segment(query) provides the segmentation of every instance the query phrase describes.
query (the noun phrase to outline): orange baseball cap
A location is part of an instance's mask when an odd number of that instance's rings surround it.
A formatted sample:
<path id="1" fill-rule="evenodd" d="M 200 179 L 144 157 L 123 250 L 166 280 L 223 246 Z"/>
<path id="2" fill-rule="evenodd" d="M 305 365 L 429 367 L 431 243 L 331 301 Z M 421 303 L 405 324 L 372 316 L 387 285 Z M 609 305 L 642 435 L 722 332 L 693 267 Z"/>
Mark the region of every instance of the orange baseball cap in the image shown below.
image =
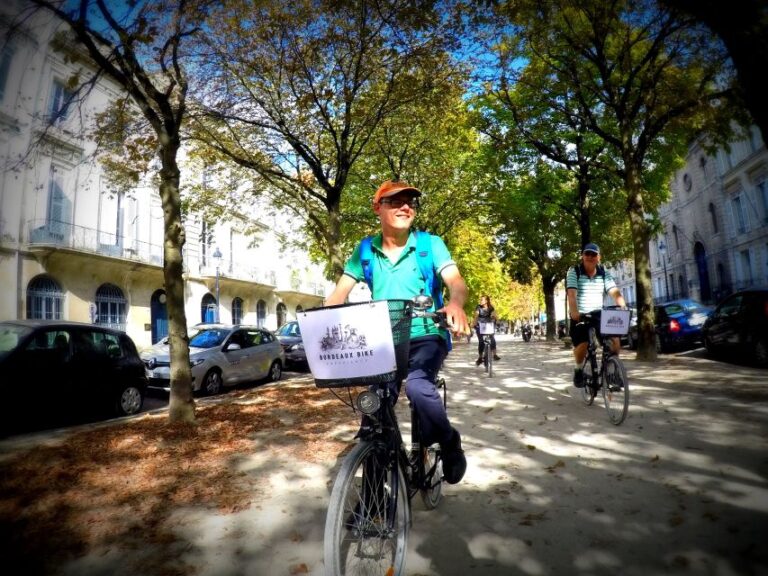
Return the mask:
<path id="1" fill-rule="evenodd" d="M 375 194 L 372 203 L 377 204 L 380 200 L 382 198 L 391 196 L 403 191 L 411 193 L 414 197 L 418 197 L 422 195 L 421 191 L 401 180 L 387 180 L 380 185 Z"/>

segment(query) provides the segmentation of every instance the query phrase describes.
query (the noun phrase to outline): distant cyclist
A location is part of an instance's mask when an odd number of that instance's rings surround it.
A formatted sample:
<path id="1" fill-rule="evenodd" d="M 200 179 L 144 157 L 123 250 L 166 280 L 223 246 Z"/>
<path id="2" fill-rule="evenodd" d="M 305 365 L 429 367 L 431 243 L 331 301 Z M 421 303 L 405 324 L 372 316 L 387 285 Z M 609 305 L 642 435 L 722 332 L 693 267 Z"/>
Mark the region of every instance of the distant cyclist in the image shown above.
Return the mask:
<path id="1" fill-rule="evenodd" d="M 605 295 L 610 295 L 615 301 L 618 306 L 626 307 L 626 302 L 610 273 L 600 263 L 601 256 L 599 246 L 593 243 L 588 243 L 582 248 L 581 263 L 569 269 L 566 278 L 566 287 L 569 313 L 571 321 L 570 327 L 575 365 L 573 381 L 574 385 L 580 388 L 584 386 L 582 366 L 587 353 L 588 343 L 588 327 L 586 323 L 580 322 L 580 315 L 602 309 Z M 620 350 L 620 339 L 616 336 L 612 341 L 612 351 L 617 355 Z"/>
<path id="2" fill-rule="evenodd" d="M 479 322 L 498 322 L 497 314 L 491 303 L 491 298 L 487 295 L 482 295 L 479 300 L 479 303 L 474 312 L 473 324 L 477 333 L 478 339 L 478 357 L 475 363 L 478 367 L 483 361 L 483 354 L 485 343 L 483 336 L 480 332 Z M 497 348 L 495 335 L 491 334 L 490 338 L 491 346 L 491 350 L 494 360 L 498 361 L 500 358 L 496 353 Z"/>

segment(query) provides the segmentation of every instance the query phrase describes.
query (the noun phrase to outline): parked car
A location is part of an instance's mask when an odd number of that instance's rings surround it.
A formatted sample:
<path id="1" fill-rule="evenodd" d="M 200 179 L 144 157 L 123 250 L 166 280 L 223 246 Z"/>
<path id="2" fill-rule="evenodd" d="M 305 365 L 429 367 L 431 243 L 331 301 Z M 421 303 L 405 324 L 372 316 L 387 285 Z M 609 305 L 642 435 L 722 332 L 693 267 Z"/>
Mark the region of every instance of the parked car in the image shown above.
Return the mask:
<path id="1" fill-rule="evenodd" d="M 64 321 L 18 320 L 0 322 L 0 372 L 2 376 L 2 422 L 8 420 L 12 428 L 29 418 L 40 419 L 44 423 L 56 423 L 69 413 L 94 410 L 109 411 L 110 415 L 120 416 L 136 414 L 141 410 L 148 383 L 144 365 L 132 340 L 124 332 L 96 325 Z"/>
<path id="2" fill-rule="evenodd" d="M 284 361 L 283 350 L 276 336 L 268 330 L 254 326 L 214 324 L 196 325 L 199 330 L 189 341 L 193 392 L 209 395 L 219 394 L 223 388 L 267 378 L 271 381 L 276 381 L 281 378 Z M 165 344 L 143 353 L 142 357 L 150 374 L 149 387 L 153 390 L 170 391 L 170 364 L 169 347 Z"/>
<path id="3" fill-rule="evenodd" d="M 731 352 L 752 361 L 761 366 L 768 366 L 768 288 L 762 289 L 750 289 L 737 292 L 720 302 L 703 326 L 703 338 L 708 354 L 715 356 Z"/>
<path id="4" fill-rule="evenodd" d="M 166 335 L 151 346 L 151 350 L 140 350 L 140 354 L 142 358 L 150 357 L 153 355 L 157 356 L 166 353 L 169 343 L 170 335 Z M 216 326 L 203 323 L 199 323 L 195 325 L 187 327 L 187 336 L 191 339 L 203 328 L 207 326 Z"/>
<path id="5" fill-rule="evenodd" d="M 654 306 L 656 342 L 657 352 L 667 352 L 684 347 L 690 347 L 702 341 L 702 326 L 711 312 L 712 308 L 692 299 L 677 299 Z M 630 325 L 628 336 L 628 342 L 631 348 L 636 348 L 638 339 L 638 327 L 636 322 Z"/>
<path id="6" fill-rule="evenodd" d="M 297 321 L 289 321 L 281 326 L 276 332 L 276 334 L 283 348 L 287 365 L 296 366 L 306 366 L 307 362 L 306 355 L 302 339 L 299 325 Z"/>
<path id="7" fill-rule="evenodd" d="M 630 307 L 630 325 L 627 334 L 621 335 L 620 340 L 621 345 L 628 345 L 632 348 L 632 343 L 630 334 L 634 326 L 634 333 L 636 338 L 637 330 L 636 331 L 637 320 L 637 309 L 633 307 Z M 636 342 L 635 345 L 636 348 Z"/>

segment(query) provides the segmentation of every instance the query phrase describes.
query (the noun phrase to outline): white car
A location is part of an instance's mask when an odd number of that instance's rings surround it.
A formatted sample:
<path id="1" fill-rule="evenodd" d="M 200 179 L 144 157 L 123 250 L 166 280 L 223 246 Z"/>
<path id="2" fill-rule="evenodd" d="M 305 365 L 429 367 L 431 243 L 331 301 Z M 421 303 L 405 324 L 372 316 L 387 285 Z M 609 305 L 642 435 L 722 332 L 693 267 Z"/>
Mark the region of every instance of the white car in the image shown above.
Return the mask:
<path id="1" fill-rule="evenodd" d="M 280 380 L 285 361 L 283 350 L 276 336 L 268 330 L 254 326 L 238 325 L 207 324 L 195 326 L 199 330 L 190 340 L 190 360 L 192 372 L 192 387 L 194 392 L 209 395 L 219 394 L 224 387 L 229 387 L 266 378 L 272 381 Z M 170 391 L 170 360 L 168 344 L 158 344 L 142 355 L 148 372 L 150 389 Z"/>

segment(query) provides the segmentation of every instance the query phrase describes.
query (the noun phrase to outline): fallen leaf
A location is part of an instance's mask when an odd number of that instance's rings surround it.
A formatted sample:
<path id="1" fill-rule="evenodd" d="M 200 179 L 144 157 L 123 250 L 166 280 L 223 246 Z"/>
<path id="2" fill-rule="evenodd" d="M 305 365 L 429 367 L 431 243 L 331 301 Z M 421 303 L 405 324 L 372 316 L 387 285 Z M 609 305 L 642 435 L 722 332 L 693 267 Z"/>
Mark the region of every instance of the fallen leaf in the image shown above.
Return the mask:
<path id="1" fill-rule="evenodd" d="M 536 450 L 536 447 L 533 445 L 529 445 L 531 444 L 527 445 L 527 449 L 531 451 Z"/>
<path id="2" fill-rule="evenodd" d="M 684 523 L 684 521 L 685 521 L 683 517 L 679 515 L 674 515 L 669 519 L 668 524 L 672 527 L 676 527 Z"/>
<path id="3" fill-rule="evenodd" d="M 291 575 L 302 574 L 308 574 L 309 570 L 306 564 L 303 563 L 295 565 L 289 567 L 289 572 Z"/>
<path id="4" fill-rule="evenodd" d="M 551 473 L 555 472 L 557 468 L 561 468 L 566 466 L 565 465 L 564 461 L 560 460 L 559 460 L 554 464 L 545 468 L 547 470 Z"/>

